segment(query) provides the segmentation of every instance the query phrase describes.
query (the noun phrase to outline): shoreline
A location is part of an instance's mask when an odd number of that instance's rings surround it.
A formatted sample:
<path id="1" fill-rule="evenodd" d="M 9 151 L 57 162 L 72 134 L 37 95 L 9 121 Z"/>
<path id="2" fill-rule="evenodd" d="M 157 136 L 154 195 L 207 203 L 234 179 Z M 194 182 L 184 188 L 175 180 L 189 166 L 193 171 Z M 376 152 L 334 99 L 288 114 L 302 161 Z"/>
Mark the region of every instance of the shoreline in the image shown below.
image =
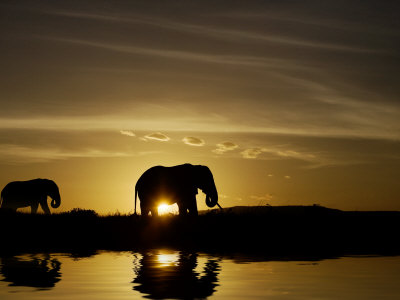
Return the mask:
<path id="1" fill-rule="evenodd" d="M 62 252 L 109 250 L 131 251 L 137 249 L 157 248 L 161 247 L 208 252 L 224 252 L 228 253 L 239 252 L 287 255 L 296 254 L 317 255 L 321 254 L 346 255 L 387 255 L 400 254 L 400 243 L 398 236 L 400 225 L 400 212 L 364 211 L 366 212 L 343 211 L 317 206 L 308 206 L 266 207 L 235 207 L 222 210 L 212 210 L 197 217 L 163 216 L 156 218 L 145 218 L 135 215 L 117 215 L 99 216 L 94 211 L 77 209 L 64 213 L 57 213 L 50 215 L 0 212 L 1 236 L 0 254 L 25 251 Z"/>

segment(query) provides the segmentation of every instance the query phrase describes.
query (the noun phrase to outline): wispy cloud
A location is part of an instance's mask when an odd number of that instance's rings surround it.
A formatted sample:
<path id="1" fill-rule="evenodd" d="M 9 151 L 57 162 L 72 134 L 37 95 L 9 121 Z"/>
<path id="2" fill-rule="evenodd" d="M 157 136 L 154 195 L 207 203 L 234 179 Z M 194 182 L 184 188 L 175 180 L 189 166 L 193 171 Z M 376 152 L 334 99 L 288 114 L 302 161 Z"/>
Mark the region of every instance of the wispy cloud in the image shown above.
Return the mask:
<path id="1" fill-rule="evenodd" d="M 232 142 L 226 141 L 221 143 L 220 143 L 216 145 L 217 147 L 218 148 L 211 151 L 215 153 L 218 154 L 224 154 L 225 152 L 234 150 L 239 147 L 238 145 Z"/>
<path id="2" fill-rule="evenodd" d="M 254 200 L 261 201 L 268 201 L 272 200 L 273 196 L 272 194 L 264 194 L 266 195 L 259 196 L 255 195 L 251 195 L 250 198 Z"/>
<path id="3" fill-rule="evenodd" d="M 108 151 L 97 149 L 83 149 L 72 151 L 73 150 L 68 151 L 58 148 L 48 148 L 30 147 L 12 144 L 2 144 L 0 147 L 0 161 L 8 163 L 38 163 L 51 161 L 56 160 L 63 160 L 71 158 L 96 158 L 119 157 L 126 157 L 134 155 L 128 153 L 113 151 Z"/>
<path id="4" fill-rule="evenodd" d="M 297 159 L 309 161 L 313 161 L 317 159 L 317 157 L 315 154 L 309 153 L 304 153 L 292 150 L 278 150 L 264 149 L 265 152 L 269 152 L 274 153 L 279 156 L 282 157 L 292 158 Z"/>
<path id="5" fill-rule="evenodd" d="M 132 137 L 136 136 L 136 135 L 133 131 L 129 130 L 120 130 L 120 132 L 123 136 L 124 135 Z"/>
<path id="6" fill-rule="evenodd" d="M 262 148 L 250 148 L 241 152 L 242 157 L 248 159 L 256 159 L 260 154 L 264 152 Z"/>
<path id="7" fill-rule="evenodd" d="M 241 41 L 263 43 L 269 43 L 287 46 L 301 47 L 335 51 L 360 52 L 375 52 L 379 50 L 368 48 L 364 48 L 349 44 L 345 44 L 322 42 L 316 39 L 307 39 L 299 37 L 295 37 L 288 35 L 278 35 L 270 33 L 265 33 L 254 31 L 249 31 L 204 25 L 179 22 L 174 22 L 164 18 L 147 17 L 142 15 L 116 16 L 105 14 L 87 13 L 68 11 L 48 11 L 44 13 L 67 17 L 108 22 L 114 22 L 130 24 L 139 24 L 166 29 L 173 31 L 188 33 L 213 38 L 220 40 Z"/>
<path id="8" fill-rule="evenodd" d="M 122 53 L 130 54 L 134 55 L 153 56 L 170 59 L 181 60 L 187 60 L 195 62 L 220 64 L 247 67 L 258 67 L 265 68 L 266 73 L 270 69 L 303 69 L 308 67 L 287 59 L 273 58 L 251 55 L 232 55 L 226 54 L 222 55 L 218 54 L 213 54 L 190 51 L 175 50 L 155 48 L 150 48 L 128 45 L 123 45 L 115 43 L 107 43 L 87 40 L 50 37 L 37 36 L 38 39 L 44 39 L 66 43 L 102 49 Z"/>
<path id="9" fill-rule="evenodd" d="M 195 137 L 185 137 L 181 140 L 186 144 L 192 146 L 203 146 L 205 145 L 205 141 L 202 139 Z"/>
<path id="10" fill-rule="evenodd" d="M 287 149 L 286 148 L 290 146 L 280 145 L 282 146 L 276 146 L 260 147 L 250 148 L 246 149 L 240 153 L 243 158 L 250 159 L 254 159 L 259 158 L 259 155 L 263 153 L 269 154 L 268 159 L 295 159 L 317 164 L 322 164 L 327 159 L 319 155 L 319 156 L 313 153 L 303 151 L 299 151 Z M 271 177 L 274 175 L 270 174 L 267 176 Z"/>
<path id="11" fill-rule="evenodd" d="M 380 113 L 376 114 L 371 110 L 358 114 L 352 110 L 337 112 L 337 120 L 327 117 L 319 127 L 317 120 L 310 126 L 302 120 L 308 116 L 300 113 L 295 116 L 299 121 L 288 124 L 274 122 L 270 124 L 267 119 L 263 124 L 239 124 L 235 120 L 218 115 L 205 117 L 194 114 L 189 117 L 181 118 L 158 117 L 157 119 L 139 119 L 133 120 L 124 116 L 110 116 L 106 117 L 89 115 L 85 116 L 34 117 L 30 116 L 16 118 L 0 117 L 0 129 L 36 129 L 73 131 L 92 130 L 120 130 L 122 122 L 127 128 L 134 127 L 138 130 L 145 131 L 153 130 L 186 131 L 185 126 L 190 127 L 191 131 L 204 132 L 232 132 L 288 134 L 302 136 L 345 138 L 365 138 L 385 140 L 400 140 L 399 121 L 397 123 L 398 109 L 394 106 L 391 113 L 384 114 Z M 332 124 L 338 124 L 338 126 L 331 125 L 326 126 L 330 119 Z"/>
<path id="12" fill-rule="evenodd" d="M 145 136 L 143 137 L 148 140 L 153 140 L 165 142 L 170 140 L 170 138 L 164 134 L 160 132 L 155 132 L 157 133 L 152 133 Z"/>

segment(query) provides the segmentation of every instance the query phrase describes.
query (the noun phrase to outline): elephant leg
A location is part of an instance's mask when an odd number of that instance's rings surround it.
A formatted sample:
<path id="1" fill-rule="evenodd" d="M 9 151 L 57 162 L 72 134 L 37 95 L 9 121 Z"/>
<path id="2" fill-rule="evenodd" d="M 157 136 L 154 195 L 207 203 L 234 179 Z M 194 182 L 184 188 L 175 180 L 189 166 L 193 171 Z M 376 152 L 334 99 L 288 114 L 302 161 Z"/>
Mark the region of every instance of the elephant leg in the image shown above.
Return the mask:
<path id="1" fill-rule="evenodd" d="M 3 205 L 1 208 L 10 212 L 11 212 L 15 213 L 17 210 L 17 208 L 15 207 L 8 207 Z"/>
<path id="2" fill-rule="evenodd" d="M 155 207 L 151 208 L 151 215 L 154 217 L 158 217 L 159 216 L 158 211 L 158 207 Z"/>
<path id="3" fill-rule="evenodd" d="M 150 211 L 149 207 L 147 205 L 143 205 L 142 202 L 140 206 L 141 210 L 141 216 L 145 216 L 147 217 Z"/>
<path id="4" fill-rule="evenodd" d="M 189 203 L 189 208 L 188 206 L 189 212 L 189 214 L 193 216 L 198 216 L 198 211 L 196 198 L 194 195 L 193 198 Z"/>
<path id="5" fill-rule="evenodd" d="M 46 199 L 42 199 L 40 202 L 40 205 L 43 210 L 45 213 L 46 214 L 50 214 L 50 212 L 47 201 L 47 198 L 44 198 Z"/>
<path id="6" fill-rule="evenodd" d="M 184 204 L 180 203 L 180 205 L 178 202 L 179 215 L 183 216 L 187 214 L 187 208 Z"/>
<path id="7" fill-rule="evenodd" d="M 34 202 L 36 203 L 32 203 L 31 206 L 31 214 L 36 214 L 37 212 L 37 211 L 39 204 L 38 202 Z"/>

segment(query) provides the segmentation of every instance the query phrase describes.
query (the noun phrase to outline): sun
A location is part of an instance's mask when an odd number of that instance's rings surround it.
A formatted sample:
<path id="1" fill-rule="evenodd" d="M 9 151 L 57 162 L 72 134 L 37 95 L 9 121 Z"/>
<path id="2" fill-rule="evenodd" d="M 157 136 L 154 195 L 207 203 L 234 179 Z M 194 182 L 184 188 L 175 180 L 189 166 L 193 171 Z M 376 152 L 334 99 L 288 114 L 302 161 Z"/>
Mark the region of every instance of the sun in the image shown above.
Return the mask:
<path id="1" fill-rule="evenodd" d="M 158 207 L 158 211 L 159 215 L 164 215 L 168 213 L 169 213 L 169 205 L 162 203 L 164 204 L 160 204 Z"/>

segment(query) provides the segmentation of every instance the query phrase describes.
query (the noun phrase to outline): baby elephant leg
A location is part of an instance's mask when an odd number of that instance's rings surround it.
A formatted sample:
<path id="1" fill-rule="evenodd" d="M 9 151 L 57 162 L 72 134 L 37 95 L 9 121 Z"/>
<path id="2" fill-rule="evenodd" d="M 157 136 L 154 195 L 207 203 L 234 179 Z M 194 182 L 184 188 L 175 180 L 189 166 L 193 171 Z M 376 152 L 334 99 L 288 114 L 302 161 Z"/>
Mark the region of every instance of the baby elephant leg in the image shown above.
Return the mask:
<path id="1" fill-rule="evenodd" d="M 42 199 L 41 198 L 40 204 L 41 208 L 42 208 L 45 214 L 50 214 L 50 212 L 47 201 L 47 197 Z"/>

